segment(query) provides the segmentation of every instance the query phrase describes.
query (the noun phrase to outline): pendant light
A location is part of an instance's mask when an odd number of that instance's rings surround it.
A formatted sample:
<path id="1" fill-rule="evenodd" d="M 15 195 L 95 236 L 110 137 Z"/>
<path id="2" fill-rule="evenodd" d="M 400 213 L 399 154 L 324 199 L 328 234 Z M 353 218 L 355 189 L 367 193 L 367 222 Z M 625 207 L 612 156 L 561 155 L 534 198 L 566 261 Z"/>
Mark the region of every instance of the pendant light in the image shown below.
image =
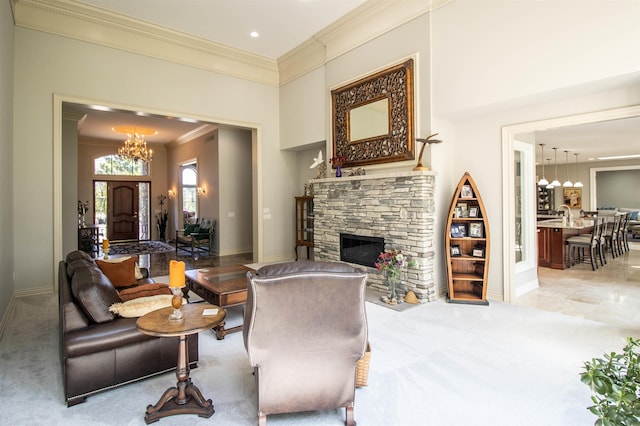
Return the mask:
<path id="1" fill-rule="evenodd" d="M 573 187 L 573 183 L 570 181 L 568 177 L 569 173 L 568 152 L 567 150 L 566 150 L 564 150 L 566 159 L 566 180 L 563 184 L 563 187 L 567 188 L 569 187 Z"/>
<path id="2" fill-rule="evenodd" d="M 576 181 L 573 186 L 576 188 L 582 188 L 583 186 L 583 184 L 579 181 L 578 176 L 578 153 L 574 153 L 576 160 Z"/>
<path id="3" fill-rule="evenodd" d="M 546 189 L 552 189 L 555 187 L 550 183 L 549 182 L 546 186 Z M 550 165 L 551 159 L 552 158 L 547 158 L 548 167 L 550 168 L 551 164 Z"/>
<path id="4" fill-rule="evenodd" d="M 557 147 L 555 147 L 553 148 L 555 155 L 555 162 L 554 160 L 555 166 L 555 171 L 554 180 L 549 184 L 554 187 L 559 187 L 562 185 L 561 184 L 557 178 Z"/>
<path id="5" fill-rule="evenodd" d="M 541 146 L 541 153 L 542 173 L 542 177 L 538 182 L 537 184 L 541 186 L 547 186 L 549 183 L 545 176 L 544 161 L 544 144 L 540 143 L 542 144 L 538 144 Z"/>

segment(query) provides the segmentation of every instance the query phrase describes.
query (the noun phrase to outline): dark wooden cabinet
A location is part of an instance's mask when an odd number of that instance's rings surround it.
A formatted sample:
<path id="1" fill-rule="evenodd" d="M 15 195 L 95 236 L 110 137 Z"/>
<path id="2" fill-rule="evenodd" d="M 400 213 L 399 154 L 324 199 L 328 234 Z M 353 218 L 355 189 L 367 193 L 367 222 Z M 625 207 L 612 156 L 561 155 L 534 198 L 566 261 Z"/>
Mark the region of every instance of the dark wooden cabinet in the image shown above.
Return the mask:
<path id="1" fill-rule="evenodd" d="M 547 188 L 544 186 L 537 186 L 537 192 L 538 190 L 537 199 L 537 211 L 541 214 L 555 209 L 555 195 L 554 188 Z"/>
<path id="2" fill-rule="evenodd" d="M 447 301 L 453 303 L 464 303 L 489 305 L 486 299 L 490 244 L 489 223 L 484 205 L 475 183 L 469 174 L 465 173 L 460 181 L 454 194 L 448 216 L 445 232 L 445 241 L 448 288 Z"/>
<path id="3" fill-rule="evenodd" d="M 550 236 L 550 228 L 537 228 L 538 258 L 538 266 L 546 267 L 550 267 L 551 263 Z"/>
<path id="4" fill-rule="evenodd" d="M 295 197 L 296 233 L 295 257 L 298 261 L 298 247 L 307 247 L 307 258 L 312 259 L 311 251 L 314 246 L 314 225 L 313 202 L 313 196 L 301 196 Z"/>
<path id="5" fill-rule="evenodd" d="M 78 249 L 87 253 L 94 257 L 98 255 L 99 250 L 98 246 L 99 242 L 99 234 L 100 228 L 96 225 L 86 225 L 86 226 L 78 228 Z"/>

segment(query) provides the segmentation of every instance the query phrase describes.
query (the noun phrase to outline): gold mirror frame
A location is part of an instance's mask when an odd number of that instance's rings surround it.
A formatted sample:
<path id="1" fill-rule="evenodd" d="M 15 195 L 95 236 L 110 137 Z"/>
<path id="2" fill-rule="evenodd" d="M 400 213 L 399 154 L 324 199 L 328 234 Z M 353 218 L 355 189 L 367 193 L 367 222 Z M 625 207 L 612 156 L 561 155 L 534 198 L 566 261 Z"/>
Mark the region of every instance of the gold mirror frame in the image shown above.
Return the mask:
<path id="1" fill-rule="evenodd" d="M 411 160 L 415 159 L 414 142 L 414 108 L 413 59 L 409 59 L 403 63 L 378 72 L 348 85 L 332 90 L 333 156 L 343 156 L 347 158 L 341 167 L 350 167 L 384 163 Z M 354 141 L 349 140 L 349 124 L 350 110 L 386 97 L 389 99 L 389 134 Z"/>

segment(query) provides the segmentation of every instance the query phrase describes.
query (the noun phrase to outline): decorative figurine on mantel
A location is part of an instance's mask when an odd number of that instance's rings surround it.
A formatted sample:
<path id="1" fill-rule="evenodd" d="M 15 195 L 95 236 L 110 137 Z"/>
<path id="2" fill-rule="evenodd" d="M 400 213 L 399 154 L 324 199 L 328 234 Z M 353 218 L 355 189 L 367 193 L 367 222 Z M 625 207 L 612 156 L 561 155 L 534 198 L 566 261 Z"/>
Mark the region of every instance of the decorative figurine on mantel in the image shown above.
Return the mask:
<path id="1" fill-rule="evenodd" d="M 415 141 L 424 143 L 418 156 L 418 161 L 417 165 L 413 169 L 413 171 L 429 171 L 429 167 L 423 166 L 422 161 L 423 153 L 427 145 L 434 143 L 440 143 L 443 141 L 435 139 L 430 139 L 438 135 L 437 133 L 431 135 L 426 138 L 416 138 Z"/>
<path id="2" fill-rule="evenodd" d="M 320 150 L 317 157 L 313 159 L 313 163 L 312 164 L 309 168 L 311 169 L 316 168 L 318 169 L 318 175 L 317 173 L 316 179 L 321 179 L 326 178 L 326 165 L 323 159 L 322 150 Z"/>

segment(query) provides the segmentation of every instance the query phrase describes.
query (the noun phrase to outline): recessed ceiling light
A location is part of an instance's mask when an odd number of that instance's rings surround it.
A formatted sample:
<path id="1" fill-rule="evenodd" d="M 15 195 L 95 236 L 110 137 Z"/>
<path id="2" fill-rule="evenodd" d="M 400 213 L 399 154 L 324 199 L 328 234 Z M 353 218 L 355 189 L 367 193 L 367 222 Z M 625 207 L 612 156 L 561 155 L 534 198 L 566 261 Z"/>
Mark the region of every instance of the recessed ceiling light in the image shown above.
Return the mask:
<path id="1" fill-rule="evenodd" d="M 258 38 L 260 34 L 256 31 L 252 31 L 250 34 L 251 37 L 254 38 Z"/>
<path id="2" fill-rule="evenodd" d="M 640 154 L 635 154 L 631 155 L 626 155 L 614 156 L 602 157 L 598 157 L 598 160 L 618 160 L 625 159 L 640 158 Z"/>
<path id="3" fill-rule="evenodd" d="M 101 111 L 105 111 L 109 112 L 114 110 L 113 109 L 109 107 L 100 105 L 88 105 L 89 108 L 95 110 Z"/>

